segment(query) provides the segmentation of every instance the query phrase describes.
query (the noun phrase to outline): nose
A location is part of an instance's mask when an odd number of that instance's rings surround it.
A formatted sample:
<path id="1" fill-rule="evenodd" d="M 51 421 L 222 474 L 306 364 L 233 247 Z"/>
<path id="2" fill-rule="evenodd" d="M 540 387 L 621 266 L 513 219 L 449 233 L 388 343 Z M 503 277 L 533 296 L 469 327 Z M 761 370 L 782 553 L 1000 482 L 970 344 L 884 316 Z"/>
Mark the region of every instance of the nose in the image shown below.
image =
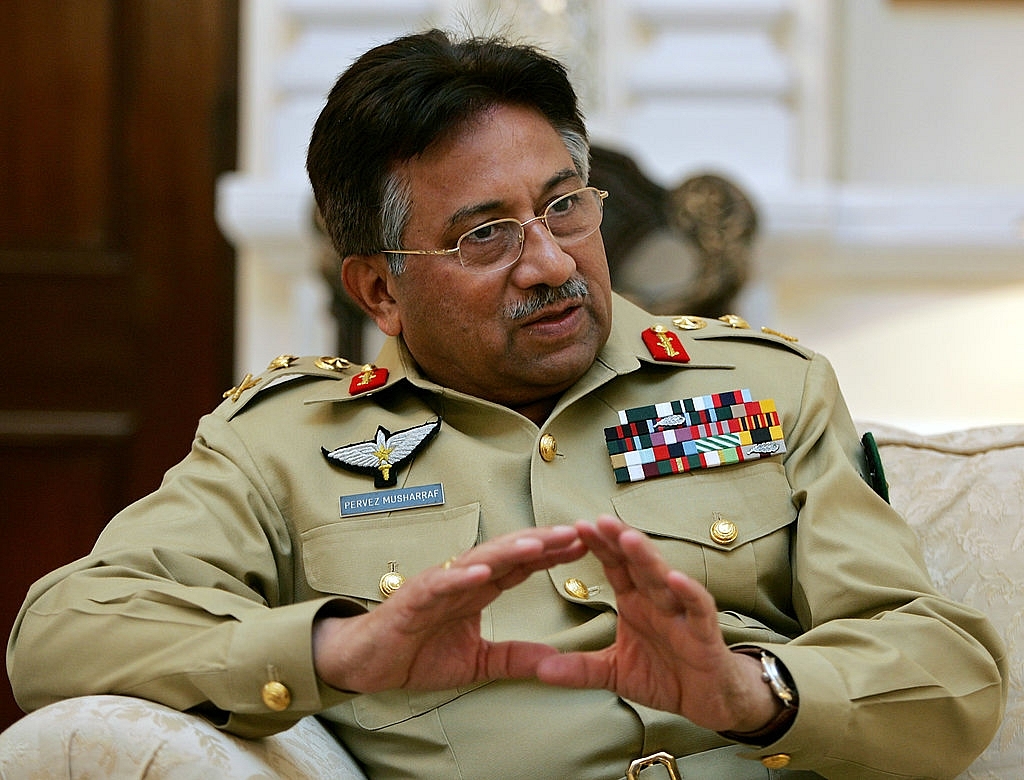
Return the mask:
<path id="1" fill-rule="evenodd" d="M 525 289 L 540 284 L 557 287 L 572 277 L 576 270 L 576 260 L 558 244 L 542 219 L 536 218 L 524 223 L 524 243 L 520 259 L 513 268 L 513 277 L 517 284 Z"/>

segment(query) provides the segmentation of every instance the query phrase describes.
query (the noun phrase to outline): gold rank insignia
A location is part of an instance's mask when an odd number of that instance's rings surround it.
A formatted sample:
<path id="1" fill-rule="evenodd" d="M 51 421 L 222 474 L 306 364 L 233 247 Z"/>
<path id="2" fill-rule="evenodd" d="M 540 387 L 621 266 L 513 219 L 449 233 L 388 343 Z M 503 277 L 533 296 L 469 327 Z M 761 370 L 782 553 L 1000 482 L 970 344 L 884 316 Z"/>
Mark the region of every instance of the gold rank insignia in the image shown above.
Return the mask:
<path id="1" fill-rule="evenodd" d="M 642 332 L 642 339 L 654 360 L 681 363 L 688 363 L 690 359 L 683 346 L 678 336 L 663 325 L 658 324 Z"/>
<path id="2" fill-rule="evenodd" d="M 682 315 L 673 318 L 673 324 L 678 328 L 682 330 L 698 330 L 706 327 L 707 323 L 704 318 L 696 316 Z"/>
<path id="3" fill-rule="evenodd" d="M 259 380 L 253 377 L 252 373 L 247 373 L 240 383 L 234 387 L 223 393 L 222 397 L 226 399 L 230 398 L 232 402 L 237 402 L 246 391 L 255 387 L 259 384 Z"/>
<path id="4" fill-rule="evenodd" d="M 374 439 L 341 446 L 332 450 L 321 448 L 324 455 L 330 462 L 352 472 L 373 475 L 375 488 L 391 487 L 397 484 L 397 470 L 408 461 L 439 431 L 441 424 L 440 417 L 424 424 L 392 433 L 379 425 Z"/>
<path id="5" fill-rule="evenodd" d="M 267 371 L 276 371 L 288 368 L 300 359 L 297 356 L 289 354 L 281 354 L 268 363 Z"/>
<path id="6" fill-rule="evenodd" d="M 354 395 L 378 388 L 384 385 L 387 381 L 389 373 L 388 368 L 378 368 L 372 364 L 364 364 L 357 375 L 353 377 L 350 383 L 349 390 L 350 395 Z"/>
<path id="7" fill-rule="evenodd" d="M 789 342 L 795 343 L 800 340 L 796 337 L 765 326 L 761 326 L 761 331 L 766 334 L 775 336 Z"/>
<path id="8" fill-rule="evenodd" d="M 749 323 L 744 319 L 738 315 L 734 314 L 727 314 L 717 318 L 730 327 L 736 329 L 749 329 L 750 327 Z"/>
<path id="9" fill-rule="evenodd" d="M 314 361 L 315 366 L 323 370 L 340 372 L 350 367 L 351 363 L 345 358 L 333 356 L 321 356 Z"/>

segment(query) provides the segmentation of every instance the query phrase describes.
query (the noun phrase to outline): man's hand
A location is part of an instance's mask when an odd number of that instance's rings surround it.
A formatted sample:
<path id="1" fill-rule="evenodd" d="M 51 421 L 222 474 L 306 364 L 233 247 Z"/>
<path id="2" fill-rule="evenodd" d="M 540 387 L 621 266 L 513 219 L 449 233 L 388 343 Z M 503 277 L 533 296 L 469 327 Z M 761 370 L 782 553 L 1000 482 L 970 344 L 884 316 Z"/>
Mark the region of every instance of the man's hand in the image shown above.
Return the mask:
<path id="1" fill-rule="evenodd" d="M 440 690 L 497 678 L 525 678 L 534 676 L 538 662 L 558 651 L 544 644 L 514 641 L 494 643 L 482 639 L 480 632 L 481 611 L 504 591 L 525 581 L 532 573 L 580 558 L 587 551 L 574 527 L 563 526 L 528 530 L 500 537 L 473 548 L 445 566 L 436 566 L 408 579 L 392 596 L 371 612 L 351 617 L 326 617 L 316 620 L 312 636 L 315 671 L 324 682 L 338 689 L 366 693 L 393 689 Z"/>
<path id="2" fill-rule="evenodd" d="M 748 656 L 732 653 L 724 642 L 713 597 L 701 584 L 668 566 L 648 537 L 611 516 L 600 516 L 595 523 L 580 521 L 575 525 L 584 544 L 598 557 L 616 594 L 618 620 L 616 642 L 602 650 L 551 655 L 538 661 L 537 678 L 550 684 L 576 688 L 603 688 L 646 706 L 683 715 L 696 724 L 712 730 L 750 732 L 765 726 L 781 708 L 762 679 L 760 663 Z"/>

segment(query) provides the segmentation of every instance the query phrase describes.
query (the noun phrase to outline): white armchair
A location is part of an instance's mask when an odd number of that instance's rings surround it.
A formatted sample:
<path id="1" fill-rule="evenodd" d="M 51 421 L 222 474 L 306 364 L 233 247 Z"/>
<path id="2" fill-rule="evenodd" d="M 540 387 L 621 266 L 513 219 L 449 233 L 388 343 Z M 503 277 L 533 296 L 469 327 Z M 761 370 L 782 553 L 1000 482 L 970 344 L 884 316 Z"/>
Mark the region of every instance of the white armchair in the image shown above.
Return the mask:
<path id="1" fill-rule="evenodd" d="M 70 699 L 52 704 L 24 717 L 0 735 L 0 780 L 223 780 L 241 778 L 264 780 L 283 778 L 290 780 L 366 780 L 357 764 L 317 719 L 309 716 L 288 730 L 264 739 L 247 740 L 224 733 L 203 719 L 155 703 L 129 697 L 103 695 Z"/>
<path id="2" fill-rule="evenodd" d="M 904 515 L 920 537 L 929 569 L 940 591 L 988 614 L 1006 641 L 1009 650 L 1010 690 L 1005 720 L 991 745 L 961 778 L 965 780 L 1004 780 L 1020 777 L 1024 761 L 1024 424 L 923 436 L 893 428 L 865 425 L 876 437 L 886 471 L 893 505 Z M 315 718 L 306 718 L 290 730 L 266 739 L 249 741 L 227 735 L 204 721 L 149 702 L 118 696 L 93 696 L 56 703 L 25 717 L 0 736 L 0 780 L 115 778 L 204 778 L 270 778 L 351 780 L 365 778 L 355 762 Z"/>

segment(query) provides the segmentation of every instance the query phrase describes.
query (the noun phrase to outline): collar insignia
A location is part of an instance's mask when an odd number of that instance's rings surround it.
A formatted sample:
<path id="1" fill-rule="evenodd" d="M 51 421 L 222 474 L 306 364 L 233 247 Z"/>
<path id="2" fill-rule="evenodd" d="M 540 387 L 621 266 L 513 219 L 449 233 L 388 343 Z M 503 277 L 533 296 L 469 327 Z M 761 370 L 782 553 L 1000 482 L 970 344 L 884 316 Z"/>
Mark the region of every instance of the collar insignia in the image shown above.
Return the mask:
<path id="1" fill-rule="evenodd" d="M 677 335 L 661 324 L 653 326 L 642 332 L 642 340 L 655 360 L 680 363 L 688 363 L 690 359 Z"/>
<path id="2" fill-rule="evenodd" d="M 354 395 L 378 388 L 384 385 L 387 381 L 389 373 L 388 368 L 378 368 L 372 364 L 364 364 L 359 373 L 353 377 L 350 383 L 349 390 L 350 395 Z"/>
<path id="3" fill-rule="evenodd" d="M 786 448 L 778 413 L 773 399 L 753 400 L 750 389 L 744 389 L 623 410 L 618 413 L 620 425 L 604 429 L 616 483 L 633 482 L 691 470 L 732 464 L 785 453 Z"/>
<path id="4" fill-rule="evenodd" d="M 324 455 L 330 462 L 352 472 L 373 475 L 375 488 L 391 487 L 397 483 L 397 470 L 412 458 L 440 429 L 441 421 L 439 417 L 433 421 L 393 433 L 379 425 L 374 440 L 345 445 L 331 450 L 321 448 Z"/>

